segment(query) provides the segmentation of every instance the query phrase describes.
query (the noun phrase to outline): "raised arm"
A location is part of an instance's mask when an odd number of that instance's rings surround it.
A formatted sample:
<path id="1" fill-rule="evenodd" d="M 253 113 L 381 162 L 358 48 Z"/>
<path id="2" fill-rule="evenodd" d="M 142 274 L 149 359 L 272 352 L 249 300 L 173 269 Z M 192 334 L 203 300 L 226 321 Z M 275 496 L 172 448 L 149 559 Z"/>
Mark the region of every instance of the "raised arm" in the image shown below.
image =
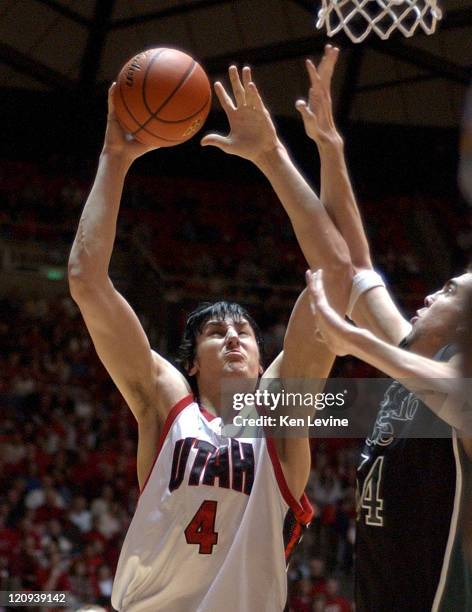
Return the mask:
<path id="1" fill-rule="evenodd" d="M 214 134 L 204 137 L 201 144 L 217 146 L 227 153 L 237 155 L 253 162 L 266 176 L 290 218 L 299 243 L 309 264 L 313 266 L 323 261 L 327 268 L 327 285 L 331 301 L 339 312 L 345 313 L 352 276 L 352 268 L 346 244 L 334 225 L 318 197 L 294 165 L 285 147 L 278 137 L 270 115 L 261 98 L 248 67 L 243 68 L 241 80 L 236 67 L 232 66 L 229 71 L 234 100 L 228 94 L 220 83 L 215 83 L 215 91 L 229 121 L 230 131 L 228 137 Z M 293 309 L 284 340 L 284 350 L 265 372 L 264 378 L 282 378 L 290 385 L 298 378 L 297 389 L 301 378 L 309 381 L 311 392 L 318 379 L 324 379 L 329 375 L 335 356 L 312 334 L 308 295 L 306 291 L 299 298 Z M 277 452 L 290 490 L 297 499 L 305 488 L 310 468 L 310 451 L 307 437 L 276 439 Z M 318 383 L 318 391 L 323 389 L 323 380 Z"/>
<path id="2" fill-rule="evenodd" d="M 299 243 L 310 266 L 326 266 L 330 298 L 335 306 L 344 312 L 347 302 L 352 269 L 346 243 L 335 227 L 318 197 L 294 165 L 285 147 L 278 137 L 271 118 L 252 79 L 250 67 L 243 67 L 241 81 L 236 66 L 230 66 L 229 72 L 234 98 L 234 102 L 219 82 L 215 83 L 215 91 L 230 124 L 230 132 L 228 136 L 213 134 L 205 136 L 202 141 L 202 146 L 213 145 L 227 153 L 239 156 L 253 162 L 264 174 L 268 179 L 290 218 Z"/>
<path id="3" fill-rule="evenodd" d="M 287 328 L 284 340 L 284 350 L 269 367 L 264 374 L 263 379 L 282 379 L 284 390 L 288 393 L 309 393 L 313 396 L 323 390 L 336 356 L 326 344 L 317 336 L 310 307 L 309 294 L 305 289 L 299 297 L 293 308 Z M 311 466 L 311 458 L 308 434 L 304 437 L 301 435 L 276 439 L 277 451 L 288 485 L 294 496 L 297 500 L 305 489 Z"/>
<path id="4" fill-rule="evenodd" d="M 139 437 L 138 450 L 138 479 L 142 487 L 154 459 L 159 429 L 169 410 L 176 402 L 188 393 L 188 386 L 183 376 L 169 363 L 151 350 L 149 342 L 137 316 L 127 302 L 114 287 L 108 273 L 115 237 L 117 219 L 125 176 L 133 161 L 151 148 L 126 138 L 114 115 L 113 86 L 109 93 L 109 111 L 105 139 L 94 184 L 83 210 L 69 260 L 69 283 L 71 294 L 81 311 L 99 357 L 128 404 L 138 422 Z"/>
<path id="5" fill-rule="evenodd" d="M 307 135 L 315 141 L 319 151 L 321 166 L 321 200 L 348 245 L 354 270 L 360 274 L 354 279 L 360 291 L 364 282 L 374 286 L 366 291 L 361 291 L 351 316 L 356 323 L 368 329 L 386 341 L 397 344 L 407 335 L 411 328 L 409 324 L 402 316 L 385 287 L 375 283 L 366 271 L 373 270 L 369 245 L 350 179 L 344 153 L 344 142 L 336 127 L 333 116 L 331 94 L 331 81 L 339 52 L 337 48 L 327 45 L 318 69 L 310 59 L 306 63 L 310 81 L 308 103 L 302 100 L 297 101 L 296 106 L 302 117 Z"/>

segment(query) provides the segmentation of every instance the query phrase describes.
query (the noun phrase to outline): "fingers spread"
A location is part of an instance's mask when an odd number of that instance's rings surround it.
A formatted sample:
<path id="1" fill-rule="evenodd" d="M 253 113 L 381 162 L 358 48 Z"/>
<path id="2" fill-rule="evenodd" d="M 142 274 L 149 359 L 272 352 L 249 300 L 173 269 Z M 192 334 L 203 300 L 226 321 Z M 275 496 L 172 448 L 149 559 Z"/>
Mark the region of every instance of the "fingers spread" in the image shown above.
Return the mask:
<path id="1" fill-rule="evenodd" d="M 237 106 L 243 106 L 246 102 L 245 95 L 245 91 L 239 76 L 238 69 L 234 65 L 229 68 L 228 72 L 232 87 Z"/>
<path id="2" fill-rule="evenodd" d="M 204 136 L 200 142 L 201 146 L 214 146 L 226 152 L 229 146 L 229 138 L 225 137 L 218 134 L 209 134 Z"/>
<path id="3" fill-rule="evenodd" d="M 252 76 L 251 69 L 249 66 L 244 66 L 242 72 L 242 79 L 244 88 L 247 90 L 249 84 L 252 80 Z"/>
<path id="4" fill-rule="evenodd" d="M 325 52 L 321 61 L 318 67 L 318 72 L 321 79 L 326 86 L 329 87 L 331 82 L 332 77 L 339 53 L 339 49 L 330 45 L 326 45 Z"/>
<path id="5" fill-rule="evenodd" d="M 262 100 L 255 84 L 252 80 L 252 75 L 250 67 L 245 66 L 242 71 L 242 76 L 245 93 L 245 101 L 247 106 L 253 107 L 259 110 L 263 108 Z"/>
<path id="6" fill-rule="evenodd" d="M 315 87 L 319 85 L 321 80 L 317 69 L 314 63 L 309 59 L 305 61 L 306 65 L 312 87 Z"/>
<path id="7" fill-rule="evenodd" d="M 221 83 L 221 82 L 217 81 L 214 85 L 215 92 L 217 96 L 224 111 L 229 114 L 236 109 L 233 102 Z"/>
<path id="8" fill-rule="evenodd" d="M 249 82 L 247 88 L 247 102 L 248 106 L 254 107 L 256 110 L 260 111 L 264 110 L 264 105 L 262 99 L 254 82 Z"/>

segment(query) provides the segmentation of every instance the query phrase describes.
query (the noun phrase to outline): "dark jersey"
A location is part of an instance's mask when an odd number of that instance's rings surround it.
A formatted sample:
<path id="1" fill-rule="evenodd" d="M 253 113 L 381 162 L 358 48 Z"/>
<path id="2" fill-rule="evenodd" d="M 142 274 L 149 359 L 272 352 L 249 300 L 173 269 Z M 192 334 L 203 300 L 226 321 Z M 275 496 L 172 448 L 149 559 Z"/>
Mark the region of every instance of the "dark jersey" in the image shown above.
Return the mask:
<path id="1" fill-rule="evenodd" d="M 395 380 L 387 390 L 381 403 L 372 435 L 367 439 L 362 452 L 358 475 L 356 558 L 356 611 L 361 612 L 450 612 L 472 610 L 468 573 L 458 536 L 460 503 L 462 495 L 464 458 L 455 435 L 448 431 L 439 438 L 412 438 L 407 435 L 413 428 L 416 433 L 420 422 L 423 433 L 449 427 L 438 419 L 417 397 Z M 455 352 L 453 347 L 446 347 L 435 358 L 447 362 Z"/>

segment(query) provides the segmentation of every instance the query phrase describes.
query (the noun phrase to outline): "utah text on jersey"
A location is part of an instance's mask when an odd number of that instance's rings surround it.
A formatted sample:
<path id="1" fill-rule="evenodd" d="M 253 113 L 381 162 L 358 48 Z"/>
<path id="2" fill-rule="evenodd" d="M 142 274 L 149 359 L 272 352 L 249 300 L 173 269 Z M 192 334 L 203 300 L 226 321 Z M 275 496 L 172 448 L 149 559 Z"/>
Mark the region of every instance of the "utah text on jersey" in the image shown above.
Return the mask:
<path id="1" fill-rule="evenodd" d="M 112 598 L 113 607 L 121 612 L 148 612 L 153 609 L 162 612 L 207 612 L 266 612 L 283 611 L 287 596 L 286 560 L 312 515 L 312 510 L 305 496 L 296 501 L 290 493 L 272 440 L 264 438 L 230 438 L 222 434 L 220 418 L 210 414 L 189 396 L 180 401 L 171 411 L 165 423 L 158 446 L 155 463 L 141 493 L 136 511 L 123 544 L 115 577 Z"/>
<path id="2" fill-rule="evenodd" d="M 250 495 L 254 480 L 254 451 L 251 443 L 230 439 L 230 445 L 217 447 L 207 441 L 189 437 L 178 440 L 175 444 L 169 486 L 170 492 L 176 489 L 182 484 L 191 449 L 196 448 L 197 452 L 193 459 L 188 480 L 188 486 L 196 486 L 200 485 L 215 486 L 215 480 L 218 479 L 218 487 L 229 488 Z"/>

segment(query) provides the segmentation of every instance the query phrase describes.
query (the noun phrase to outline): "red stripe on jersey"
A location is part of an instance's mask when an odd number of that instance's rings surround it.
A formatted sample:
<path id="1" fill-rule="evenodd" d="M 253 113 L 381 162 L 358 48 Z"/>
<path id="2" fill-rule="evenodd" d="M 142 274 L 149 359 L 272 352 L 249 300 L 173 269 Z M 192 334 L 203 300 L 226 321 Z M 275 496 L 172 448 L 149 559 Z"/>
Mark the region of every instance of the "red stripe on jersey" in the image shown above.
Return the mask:
<path id="1" fill-rule="evenodd" d="M 283 498 L 294 513 L 297 520 L 304 525 L 307 525 L 311 520 L 313 516 L 313 509 L 305 493 L 304 492 L 299 502 L 294 497 L 290 491 L 285 478 L 277 453 L 274 440 L 271 438 L 266 438 L 267 446 L 269 454 L 276 478 Z"/>
<path id="2" fill-rule="evenodd" d="M 169 412 L 166 419 L 158 442 L 156 455 L 151 468 L 143 486 L 139 494 L 142 495 L 147 484 L 166 438 L 174 422 L 179 414 L 189 405 L 194 401 L 194 396 L 190 394 L 178 401 Z"/>
<path id="3" fill-rule="evenodd" d="M 202 406 L 199 406 L 200 412 L 204 417 L 206 420 L 210 422 L 216 418 L 218 417 L 207 410 L 207 409 Z"/>

